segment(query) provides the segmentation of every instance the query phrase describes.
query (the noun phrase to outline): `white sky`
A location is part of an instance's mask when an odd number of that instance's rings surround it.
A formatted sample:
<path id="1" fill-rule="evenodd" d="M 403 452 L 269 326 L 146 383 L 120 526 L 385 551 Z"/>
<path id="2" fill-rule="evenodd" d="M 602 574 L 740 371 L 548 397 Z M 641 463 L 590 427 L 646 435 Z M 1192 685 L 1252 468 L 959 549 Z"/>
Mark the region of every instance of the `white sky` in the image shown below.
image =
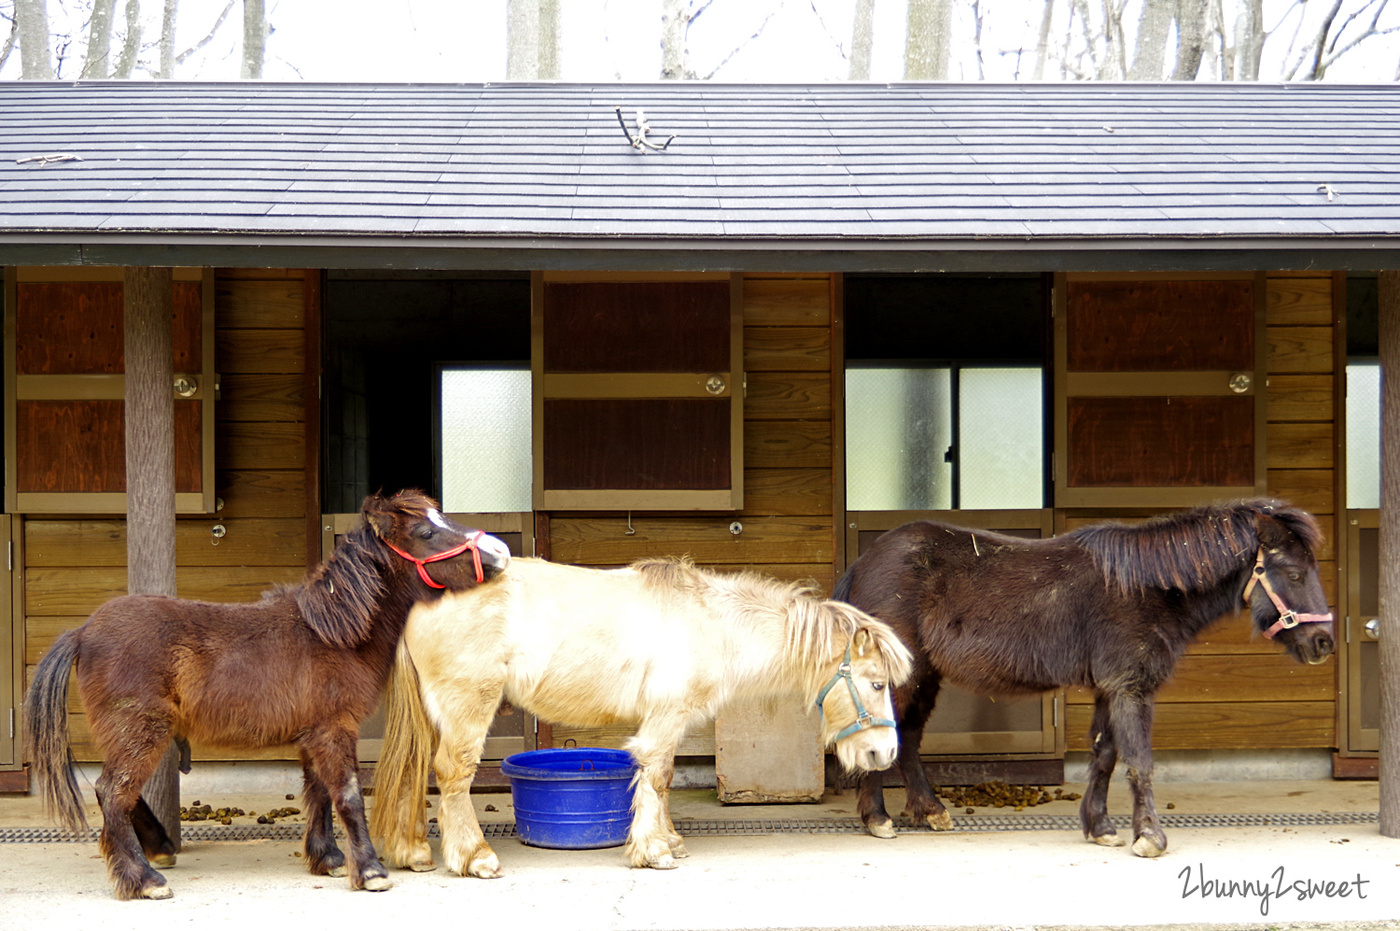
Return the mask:
<path id="1" fill-rule="evenodd" d="M 269 80 L 475 82 L 505 79 L 505 0 L 268 0 L 271 34 L 264 77 Z M 691 28 L 690 45 L 694 67 L 703 77 L 737 47 L 743 47 L 713 78 L 728 82 L 845 80 L 855 0 L 715 0 Z M 563 0 L 563 79 L 571 81 L 654 81 L 660 72 L 660 0 Z M 1044 0 L 957 0 L 954 79 L 1011 81 L 1026 77 Z M 876 0 L 872 80 L 895 81 L 902 77 L 905 0 Z M 215 39 L 176 75 L 183 79 L 225 80 L 238 78 L 241 2 Z M 1329 81 L 1391 82 L 1400 58 L 1400 35 L 1369 40 L 1361 50 L 1329 71 Z M 1298 21 L 1293 0 L 1265 0 L 1265 25 L 1274 31 L 1261 77 L 1276 81 L 1281 73 L 1279 60 Z M 179 46 L 188 47 L 204 35 L 228 0 L 180 0 Z M 66 19 L 80 32 L 90 0 L 48 0 L 55 32 Z M 984 9 L 982 63 L 974 57 L 974 2 Z M 144 0 L 148 37 L 159 31 L 160 0 Z M 1141 0 L 1130 0 L 1124 18 L 1130 44 Z M 1321 16 L 1329 4 L 1315 2 L 1301 7 L 1309 19 Z M 78 41 L 62 76 L 72 77 L 82 52 Z M 1381 23 L 1400 27 L 1400 0 Z M 1344 0 L 1342 19 L 1368 0 Z M 1223 0 L 1225 22 L 1233 23 L 1234 1 Z M 0 77 L 17 76 L 17 52 Z M 1067 28 L 1058 22 L 1053 34 L 1062 36 Z M 746 40 L 768 20 L 758 39 Z M 0 0 L 0 12 L 11 4 Z"/>

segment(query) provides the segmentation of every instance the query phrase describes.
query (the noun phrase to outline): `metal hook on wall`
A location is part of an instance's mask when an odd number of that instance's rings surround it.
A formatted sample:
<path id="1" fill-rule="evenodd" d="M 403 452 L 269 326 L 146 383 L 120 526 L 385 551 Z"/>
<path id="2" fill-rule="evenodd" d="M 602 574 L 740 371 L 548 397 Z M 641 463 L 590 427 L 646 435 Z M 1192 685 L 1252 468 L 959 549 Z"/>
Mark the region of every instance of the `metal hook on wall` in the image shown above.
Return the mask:
<path id="1" fill-rule="evenodd" d="M 627 514 L 627 528 L 624 532 L 624 534 L 629 536 L 637 534 L 632 522 L 632 518 L 630 509 Z"/>

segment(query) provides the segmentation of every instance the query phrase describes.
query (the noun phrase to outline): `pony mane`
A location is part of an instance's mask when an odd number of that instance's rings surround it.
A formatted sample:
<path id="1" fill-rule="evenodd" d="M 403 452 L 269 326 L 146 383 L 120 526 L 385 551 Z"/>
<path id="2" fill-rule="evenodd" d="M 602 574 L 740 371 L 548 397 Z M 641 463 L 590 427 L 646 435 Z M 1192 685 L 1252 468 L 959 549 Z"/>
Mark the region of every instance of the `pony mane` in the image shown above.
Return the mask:
<path id="1" fill-rule="evenodd" d="M 382 571 L 388 558 L 369 524 L 362 523 L 346 535 L 329 558 L 310 572 L 301 583 L 278 586 L 264 597 L 292 597 L 307 625 L 327 645 L 339 648 L 353 648 L 370 638 L 376 612 L 387 590 Z"/>
<path id="2" fill-rule="evenodd" d="M 913 669 L 910 655 L 891 627 L 848 603 L 824 598 L 813 581 L 790 582 L 752 571 L 718 573 L 698 567 L 688 558 L 650 558 L 634 562 L 631 567 L 651 586 L 700 596 L 712 602 L 730 600 L 743 603 L 750 615 L 756 606 L 770 606 L 775 622 L 782 624 L 786 646 L 803 665 L 810 666 L 825 662 L 835 650 L 838 656 L 858 630 L 865 629 L 870 635 L 891 680 L 897 683 L 906 680 Z"/>
<path id="3" fill-rule="evenodd" d="M 1312 516 L 1277 499 L 1248 499 L 1228 505 L 1216 505 L 1155 517 L 1135 526 L 1110 521 L 1078 529 L 1064 535 L 1088 550 L 1109 583 L 1116 582 L 1123 592 L 1140 592 L 1151 588 L 1202 592 L 1240 570 L 1243 561 L 1251 559 L 1260 542 L 1258 523 L 1260 516 L 1276 520 L 1300 538 L 1311 553 L 1320 543 L 1323 536 Z"/>

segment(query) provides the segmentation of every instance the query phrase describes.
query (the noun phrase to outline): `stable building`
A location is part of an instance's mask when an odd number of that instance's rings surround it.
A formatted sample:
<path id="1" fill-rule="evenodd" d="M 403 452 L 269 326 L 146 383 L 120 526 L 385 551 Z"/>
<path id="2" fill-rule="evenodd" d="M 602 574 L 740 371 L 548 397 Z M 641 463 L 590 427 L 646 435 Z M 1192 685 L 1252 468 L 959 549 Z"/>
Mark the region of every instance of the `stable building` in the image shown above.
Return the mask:
<path id="1" fill-rule="evenodd" d="M 825 590 L 880 532 L 924 515 L 1033 537 L 1242 496 L 1275 495 L 1316 514 L 1328 537 L 1321 574 L 1339 624 L 1336 660 L 1302 666 L 1227 617 L 1191 650 L 1158 698 L 1154 739 L 1160 763 L 1216 773 L 1374 776 L 1379 727 L 1377 650 L 1379 485 L 1378 275 L 1400 269 L 1400 90 L 1393 86 L 1133 84 L 1023 85 L 319 85 L 23 82 L 0 85 L 0 265 L 4 271 L 4 535 L 11 559 L 0 579 L 0 702 L 14 722 L 28 671 L 56 636 L 126 589 L 122 305 L 130 269 L 172 268 L 178 592 L 189 599 L 250 600 L 322 560 L 370 491 L 426 488 L 463 522 L 494 531 L 518 552 L 593 567 L 661 555 L 815 581 Z M 997 702 L 945 690 L 921 748 L 936 781 L 1059 782 L 1087 747 L 1092 698 L 1077 690 Z M 775 722 L 734 716 L 687 738 L 685 776 L 742 796 L 757 783 L 742 747 L 772 737 L 801 745 L 816 728 L 798 708 Z M 486 756 L 546 746 L 621 744 L 628 728 L 571 729 L 502 708 Z M 0 788 L 24 789 L 26 748 L 15 724 L 0 733 Z M 291 747 L 251 755 L 195 745 L 195 765 L 295 761 Z M 79 758 L 95 760 L 75 695 L 73 724 Z M 372 770 L 381 723 L 367 722 L 360 759 Z"/>

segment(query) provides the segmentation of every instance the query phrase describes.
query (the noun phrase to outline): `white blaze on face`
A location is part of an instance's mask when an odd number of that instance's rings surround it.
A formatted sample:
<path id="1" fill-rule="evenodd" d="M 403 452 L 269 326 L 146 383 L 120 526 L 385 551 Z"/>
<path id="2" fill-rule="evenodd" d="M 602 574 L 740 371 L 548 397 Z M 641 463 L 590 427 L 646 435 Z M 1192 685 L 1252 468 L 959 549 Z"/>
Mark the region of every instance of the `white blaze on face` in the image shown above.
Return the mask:
<path id="1" fill-rule="evenodd" d="M 428 519 L 434 524 L 442 529 L 451 531 L 455 529 L 449 524 L 441 513 L 435 509 L 429 509 L 427 513 Z"/>

